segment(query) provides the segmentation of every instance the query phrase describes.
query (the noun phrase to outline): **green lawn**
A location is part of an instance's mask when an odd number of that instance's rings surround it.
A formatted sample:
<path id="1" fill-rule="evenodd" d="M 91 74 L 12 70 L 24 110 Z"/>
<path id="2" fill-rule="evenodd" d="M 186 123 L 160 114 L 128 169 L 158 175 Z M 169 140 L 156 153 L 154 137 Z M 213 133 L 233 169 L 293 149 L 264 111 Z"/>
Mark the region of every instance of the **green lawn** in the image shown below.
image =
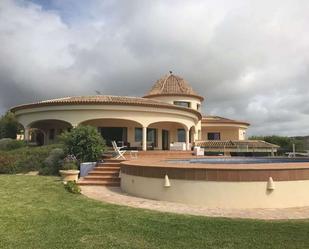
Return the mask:
<path id="1" fill-rule="evenodd" d="M 261 248 L 265 249 L 286 248 L 309 248 L 309 221 L 280 221 L 272 222 L 232 219 L 210 218 L 162 213 L 101 203 L 82 196 L 71 194 L 65 191 L 59 179 L 55 177 L 29 176 L 0 175 L 0 248 L 24 248 L 28 249 L 35 248 L 50 248 L 55 249 L 76 248 L 169 248 L 173 249 L 180 248 L 188 249 L 199 248 L 235 248 L 240 249 Z"/>

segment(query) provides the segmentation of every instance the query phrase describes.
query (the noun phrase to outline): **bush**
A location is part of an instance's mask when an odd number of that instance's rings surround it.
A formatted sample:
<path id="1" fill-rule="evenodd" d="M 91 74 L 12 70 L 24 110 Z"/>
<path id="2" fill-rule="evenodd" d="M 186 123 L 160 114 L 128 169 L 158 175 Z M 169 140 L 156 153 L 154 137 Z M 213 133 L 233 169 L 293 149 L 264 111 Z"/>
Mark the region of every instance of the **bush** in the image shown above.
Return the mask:
<path id="1" fill-rule="evenodd" d="M 80 188 L 75 181 L 68 181 L 65 185 L 65 189 L 74 194 L 79 194 L 81 193 L 81 189 Z"/>
<path id="2" fill-rule="evenodd" d="M 12 150 L 17 149 L 19 148 L 27 146 L 25 145 L 27 144 L 23 141 L 13 139 L 9 138 L 2 138 L 4 139 L 0 139 L 0 150 Z"/>
<path id="3" fill-rule="evenodd" d="M 15 158 L 13 156 L 6 153 L 0 153 L 0 174 L 12 174 L 17 172 L 18 171 L 16 167 L 15 160 Z"/>
<path id="4" fill-rule="evenodd" d="M 33 147 L 26 147 L 14 150 L 8 151 L 0 151 L 0 173 L 14 174 L 17 173 L 23 173 L 31 171 L 38 171 L 43 168 L 46 167 L 45 162 L 46 159 L 49 155 L 51 151 L 60 145 L 47 145 L 49 146 Z"/>
<path id="5" fill-rule="evenodd" d="M 61 148 L 56 148 L 51 150 L 48 156 L 44 161 L 43 167 L 39 170 L 39 174 L 42 175 L 57 175 L 61 166 L 62 165 L 65 154 L 63 149 Z"/>
<path id="6" fill-rule="evenodd" d="M 72 162 L 67 162 L 63 164 L 62 169 L 63 170 L 76 170 L 78 169 L 78 165 L 77 167 L 76 163 Z"/>
<path id="7" fill-rule="evenodd" d="M 6 114 L 0 117 L 0 138 L 10 138 L 15 139 L 18 132 L 22 131 L 22 127 L 18 122 L 15 116 L 12 112 L 7 112 Z"/>
<path id="8" fill-rule="evenodd" d="M 105 142 L 100 134 L 95 127 L 89 126 L 80 126 L 73 128 L 70 132 L 66 132 L 60 137 L 65 146 L 65 152 L 71 155 L 75 155 L 78 160 L 82 162 L 88 162 L 97 161 L 104 151 L 105 149 Z"/>

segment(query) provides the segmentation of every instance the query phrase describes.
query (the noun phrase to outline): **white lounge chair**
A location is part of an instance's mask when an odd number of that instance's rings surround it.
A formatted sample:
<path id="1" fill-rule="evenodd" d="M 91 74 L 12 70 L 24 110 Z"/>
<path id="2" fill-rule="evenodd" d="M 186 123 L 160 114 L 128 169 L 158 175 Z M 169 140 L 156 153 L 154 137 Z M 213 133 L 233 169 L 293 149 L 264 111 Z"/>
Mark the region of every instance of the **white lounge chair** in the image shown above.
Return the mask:
<path id="1" fill-rule="evenodd" d="M 194 152 L 193 152 L 195 156 L 204 156 L 204 148 L 198 147 L 200 146 L 195 146 L 194 148 Z"/>
<path id="2" fill-rule="evenodd" d="M 124 155 L 126 152 L 126 150 L 121 150 L 121 149 L 126 147 L 127 146 L 118 147 L 116 141 L 112 141 L 112 145 L 114 150 L 116 154 L 114 157 L 114 159 L 126 159 Z"/>
<path id="3" fill-rule="evenodd" d="M 171 143 L 170 146 L 170 150 L 173 151 L 185 151 L 186 149 L 186 143 L 182 142 L 173 142 L 175 143 Z"/>

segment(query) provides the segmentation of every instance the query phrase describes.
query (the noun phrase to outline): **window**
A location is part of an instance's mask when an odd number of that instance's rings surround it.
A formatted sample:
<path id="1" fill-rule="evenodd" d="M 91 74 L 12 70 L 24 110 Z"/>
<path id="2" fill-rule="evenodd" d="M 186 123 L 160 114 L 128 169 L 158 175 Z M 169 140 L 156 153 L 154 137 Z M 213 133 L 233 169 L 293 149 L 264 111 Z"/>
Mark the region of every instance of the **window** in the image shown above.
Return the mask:
<path id="1" fill-rule="evenodd" d="M 216 132 L 211 132 L 213 133 L 209 133 L 207 134 L 208 140 L 220 140 L 220 133 Z"/>
<path id="2" fill-rule="evenodd" d="M 197 104 L 197 110 L 200 111 L 201 105 L 199 104 Z"/>
<path id="3" fill-rule="evenodd" d="M 157 129 L 151 128 L 147 128 L 147 142 L 153 144 L 155 146 L 157 146 Z M 143 135 L 142 128 L 135 128 L 135 142 L 142 142 Z"/>
<path id="4" fill-rule="evenodd" d="M 142 128 L 135 128 L 135 142 L 141 142 L 142 140 Z"/>
<path id="5" fill-rule="evenodd" d="M 174 105 L 185 107 L 190 108 L 191 107 L 191 103 L 190 102 L 182 101 L 174 101 Z"/>
<path id="6" fill-rule="evenodd" d="M 150 143 L 155 147 L 157 146 L 157 130 L 152 128 L 147 128 L 147 142 Z"/>
<path id="7" fill-rule="evenodd" d="M 186 140 L 186 133 L 184 129 L 179 129 L 178 128 L 177 133 L 178 142 L 185 142 Z"/>

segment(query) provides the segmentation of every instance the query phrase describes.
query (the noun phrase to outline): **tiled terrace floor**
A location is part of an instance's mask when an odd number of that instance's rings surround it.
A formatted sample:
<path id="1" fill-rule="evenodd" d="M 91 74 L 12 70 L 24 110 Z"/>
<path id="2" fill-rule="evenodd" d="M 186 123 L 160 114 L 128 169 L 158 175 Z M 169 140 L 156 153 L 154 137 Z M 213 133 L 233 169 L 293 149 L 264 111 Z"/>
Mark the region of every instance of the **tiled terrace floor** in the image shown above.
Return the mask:
<path id="1" fill-rule="evenodd" d="M 165 212 L 194 215 L 214 217 L 218 217 L 241 218 L 273 220 L 280 219 L 309 219 L 309 207 L 308 207 L 277 209 L 217 209 L 183 204 L 163 201 L 152 200 L 141 198 L 131 196 L 121 191 L 120 187 L 91 186 L 82 186 L 82 193 L 86 196 L 90 198 L 105 202 L 137 208 L 141 208 Z"/>

